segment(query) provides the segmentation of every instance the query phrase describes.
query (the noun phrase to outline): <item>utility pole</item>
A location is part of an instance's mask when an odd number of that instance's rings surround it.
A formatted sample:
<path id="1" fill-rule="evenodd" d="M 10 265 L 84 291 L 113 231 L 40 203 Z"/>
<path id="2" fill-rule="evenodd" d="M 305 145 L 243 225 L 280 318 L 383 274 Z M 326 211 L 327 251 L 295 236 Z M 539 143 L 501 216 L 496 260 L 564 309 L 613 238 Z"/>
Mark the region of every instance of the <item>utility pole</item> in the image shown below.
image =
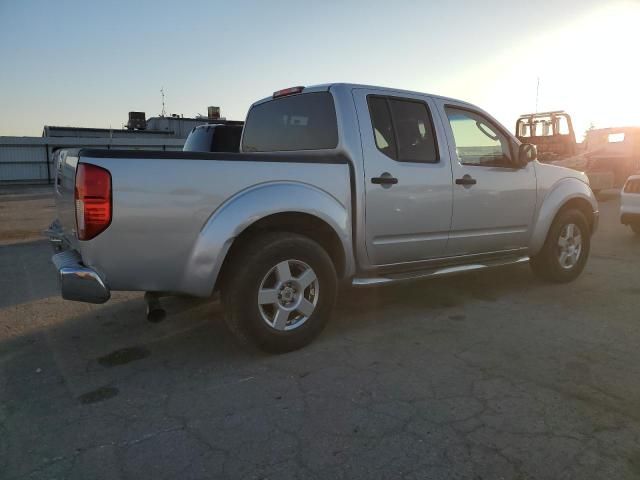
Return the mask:
<path id="1" fill-rule="evenodd" d="M 166 113 L 165 104 L 165 96 L 164 89 L 162 86 L 160 92 L 161 93 L 162 103 L 162 108 L 160 116 L 163 117 L 165 117 Z"/>
<path id="2" fill-rule="evenodd" d="M 540 77 L 537 77 L 536 95 L 535 106 L 535 113 L 538 113 L 539 92 L 540 81 Z"/>

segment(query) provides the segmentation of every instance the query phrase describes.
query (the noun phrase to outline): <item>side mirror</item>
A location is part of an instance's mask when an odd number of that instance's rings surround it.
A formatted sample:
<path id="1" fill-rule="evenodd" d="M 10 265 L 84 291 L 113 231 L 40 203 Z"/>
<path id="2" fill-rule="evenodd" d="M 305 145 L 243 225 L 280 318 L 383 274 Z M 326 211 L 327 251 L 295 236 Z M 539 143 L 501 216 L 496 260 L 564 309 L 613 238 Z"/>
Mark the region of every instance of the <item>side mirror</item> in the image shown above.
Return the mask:
<path id="1" fill-rule="evenodd" d="M 519 146 L 518 157 L 518 164 L 523 167 L 528 163 L 533 161 L 537 159 L 537 150 L 536 146 L 532 144 L 524 143 Z"/>

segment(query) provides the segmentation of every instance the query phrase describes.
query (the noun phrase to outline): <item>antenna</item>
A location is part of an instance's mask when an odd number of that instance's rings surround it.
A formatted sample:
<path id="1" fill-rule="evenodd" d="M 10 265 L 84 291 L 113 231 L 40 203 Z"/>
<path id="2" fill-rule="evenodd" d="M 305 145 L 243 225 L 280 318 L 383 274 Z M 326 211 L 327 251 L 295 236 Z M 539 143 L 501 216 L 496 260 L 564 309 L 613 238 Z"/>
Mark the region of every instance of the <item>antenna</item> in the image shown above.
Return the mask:
<path id="1" fill-rule="evenodd" d="M 540 77 L 537 77 L 536 95 L 535 108 L 535 113 L 538 113 L 538 107 L 539 95 Z"/>
<path id="2" fill-rule="evenodd" d="M 162 100 L 162 108 L 160 116 L 163 117 L 165 117 L 166 113 L 165 104 L 165 98 L 164 87 L 161 87 L 160 91 Z"/>

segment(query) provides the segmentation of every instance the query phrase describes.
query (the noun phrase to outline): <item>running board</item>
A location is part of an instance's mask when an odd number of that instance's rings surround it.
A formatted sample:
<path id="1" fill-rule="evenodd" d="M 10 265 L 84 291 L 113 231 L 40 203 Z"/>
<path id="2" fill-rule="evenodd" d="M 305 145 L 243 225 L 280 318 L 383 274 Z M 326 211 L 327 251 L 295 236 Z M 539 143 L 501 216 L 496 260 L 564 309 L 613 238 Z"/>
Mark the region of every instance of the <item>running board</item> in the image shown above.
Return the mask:
<path id="1" fill-rule="evenodd" d="M 528 256 L 506 259 L 454 266 L 442 267 L 402 273 L 389 273 L 384 275 L 372 277 L 359 277 L 352 280 L 353 287 L 364 287 L 416 280 L 435 277 L 440 277 L 490 268 L 526 263 L 530 260 Z"/>

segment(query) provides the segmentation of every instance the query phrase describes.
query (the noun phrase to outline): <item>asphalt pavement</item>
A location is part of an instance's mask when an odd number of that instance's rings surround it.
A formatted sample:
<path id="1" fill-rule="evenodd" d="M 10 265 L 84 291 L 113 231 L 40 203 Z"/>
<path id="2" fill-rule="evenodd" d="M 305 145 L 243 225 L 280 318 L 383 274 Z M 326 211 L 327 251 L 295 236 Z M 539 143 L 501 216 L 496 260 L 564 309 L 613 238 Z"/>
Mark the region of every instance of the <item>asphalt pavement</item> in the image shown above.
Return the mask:
<path id="1" fill-rule="evenodd" d="M 165 300 L 169 318 L 157 325 L 145 321 L 142 293 L 116 293 L 107 305 L 91 305 L 60 300 L 47 242 L 36 236 L 52 207 L 48 195 L 30 192 L 27 200 L 0 195 L 0 224 L 11 217 L 19 229 L 33 233 L 8 238 L 0 249 L 0 478 L 5 479 L 386 479 L 640 479 L 640 238 L 618 223 L 618 199 L 613 193 L 601 200 L 601 228 L 594 237 L 591 257 L 583 276 L 569 285 L 545 285 L 524 266 L 377 289 L 343 291 L 332 323 L 311 346 L 279 357 L 253 353 L 238 348 L 224 327 L 219 303 L 175 298 Z M 34 213 L 27 228 L 18 221 L 27 203 Z"/>

